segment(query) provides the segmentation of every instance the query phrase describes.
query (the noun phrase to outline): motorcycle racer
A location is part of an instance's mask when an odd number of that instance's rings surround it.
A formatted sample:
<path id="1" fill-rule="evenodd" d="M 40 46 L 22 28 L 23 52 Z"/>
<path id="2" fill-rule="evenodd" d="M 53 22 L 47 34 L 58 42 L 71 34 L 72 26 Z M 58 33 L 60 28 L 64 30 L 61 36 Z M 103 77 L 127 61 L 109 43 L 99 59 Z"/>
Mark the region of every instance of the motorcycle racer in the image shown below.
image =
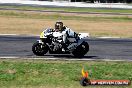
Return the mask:
<path id="1" fill-rule="evenodd" d="M 68 38 L 72 38 L 77 39 L 76 36 L 77 38 L 77 34 L 72 30 L 66 26 L 63 25 L 63 22 L 59 21 L 58 20 L 55 24 L 55 32 L 59 32 L 62 33 L 62 48 L 63 46 L 62 51 L 68 50 L 67 49 L 67 47 L 66 43 L 68 42 Z"/>
<path id="2" fill-rule="evenodd" d="M 59 21 L 58 20 L 55 24 L 55 28 L 47 28 L 43 31 L 42 31 L 40 35 L 40 39 L 35 42 L 32 47 L 32 50 L 35 55 L 40 56 L 44 56 L 48 51 L 51 54 L 71 54 L 75 57 L 83 57 L 89 50 L 89 44 L 87 43 L 88 35 L 89 34 L 83 33 L 79 33 L 77 34 L 68 27 L 63 25 L 63 22 Z"/>

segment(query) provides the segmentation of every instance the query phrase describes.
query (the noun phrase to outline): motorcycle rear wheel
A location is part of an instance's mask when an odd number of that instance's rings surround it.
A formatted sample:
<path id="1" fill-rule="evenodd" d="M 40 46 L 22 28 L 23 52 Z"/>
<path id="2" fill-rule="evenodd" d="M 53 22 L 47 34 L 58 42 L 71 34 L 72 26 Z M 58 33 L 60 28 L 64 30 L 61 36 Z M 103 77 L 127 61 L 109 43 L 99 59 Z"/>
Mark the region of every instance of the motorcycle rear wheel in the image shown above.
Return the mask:
<path id="1" fill-rule="evenodd" d="M 48 51 L 48 49 L 47 45 L 43 45 L 42 43 L 37 42 L 33 44 L 32 49 L 33 53 L 38 56 L 44 56 L 44 53 L 45 55 Z"/>

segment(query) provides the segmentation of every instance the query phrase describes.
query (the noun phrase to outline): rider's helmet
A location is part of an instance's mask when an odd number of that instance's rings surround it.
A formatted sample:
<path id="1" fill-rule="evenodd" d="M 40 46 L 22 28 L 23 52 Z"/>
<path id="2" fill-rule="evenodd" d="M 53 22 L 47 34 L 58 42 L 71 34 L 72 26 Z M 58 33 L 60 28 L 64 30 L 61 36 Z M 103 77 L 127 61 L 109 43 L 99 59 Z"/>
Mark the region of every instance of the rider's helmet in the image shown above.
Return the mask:
<path id="1" fill-rule="evenodd" d="M 63 29 L 63 22 L 61 21 L 57 21 L 55 24 L 55 31 L 62 31 Z"/>

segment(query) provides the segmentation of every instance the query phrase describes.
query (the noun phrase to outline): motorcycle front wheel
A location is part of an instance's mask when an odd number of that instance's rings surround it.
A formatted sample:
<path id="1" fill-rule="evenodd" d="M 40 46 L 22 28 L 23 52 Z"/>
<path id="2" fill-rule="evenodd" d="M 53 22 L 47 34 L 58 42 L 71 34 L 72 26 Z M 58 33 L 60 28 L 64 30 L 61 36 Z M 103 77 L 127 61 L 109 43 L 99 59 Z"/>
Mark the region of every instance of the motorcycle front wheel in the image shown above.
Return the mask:
<path id="1" fill-rule="evenodd" d="M 84 56 L 89 50 L 89 44 L 86 42 L 84 42 L 76 48 L 72 53 L 74 56 L 75 57 L 79 57 L 79 58 Z"/>
<path id="2" fill-rule="evenodd" d="M 32 49 L 33 53 L 38 56 L 44 56 L 44 53 L 45 55 L 48 51 L 48 46 L 38 42 L 37 42 L 33 44 Z"/>

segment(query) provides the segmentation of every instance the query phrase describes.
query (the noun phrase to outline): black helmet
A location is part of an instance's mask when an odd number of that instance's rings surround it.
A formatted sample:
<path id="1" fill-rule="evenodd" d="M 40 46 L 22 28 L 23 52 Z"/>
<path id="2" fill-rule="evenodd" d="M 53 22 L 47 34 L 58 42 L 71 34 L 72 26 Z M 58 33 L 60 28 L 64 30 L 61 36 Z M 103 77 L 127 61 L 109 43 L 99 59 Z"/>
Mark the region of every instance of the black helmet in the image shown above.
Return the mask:
<path id="1" fill-rule="evenodd" d="M 62 31 L 63 29 L 63 22 L 59 21 L 58 20 L 55 24 L 55 31 Z"/>

